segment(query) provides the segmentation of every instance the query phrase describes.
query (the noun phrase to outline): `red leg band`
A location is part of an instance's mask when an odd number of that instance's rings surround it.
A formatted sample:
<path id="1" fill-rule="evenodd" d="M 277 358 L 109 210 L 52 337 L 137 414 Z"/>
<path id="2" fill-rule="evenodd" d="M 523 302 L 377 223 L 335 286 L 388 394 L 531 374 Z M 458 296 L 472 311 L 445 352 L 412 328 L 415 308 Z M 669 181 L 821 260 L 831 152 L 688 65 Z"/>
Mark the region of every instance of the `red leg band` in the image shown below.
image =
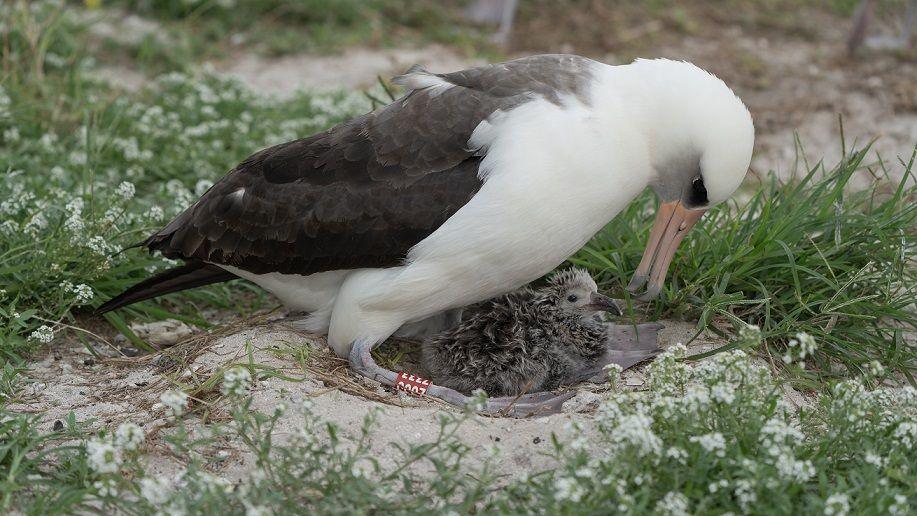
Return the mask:
<path id="1" fill-rule="evenodd" d="M 395 384 L 396 389 L 418 397 L 422 396 L 426 393 L 427 389 L 431 384 L 431 381 L 420 377 L 416 375 L 407 373 L 402 371 L 398 373 Z"/>

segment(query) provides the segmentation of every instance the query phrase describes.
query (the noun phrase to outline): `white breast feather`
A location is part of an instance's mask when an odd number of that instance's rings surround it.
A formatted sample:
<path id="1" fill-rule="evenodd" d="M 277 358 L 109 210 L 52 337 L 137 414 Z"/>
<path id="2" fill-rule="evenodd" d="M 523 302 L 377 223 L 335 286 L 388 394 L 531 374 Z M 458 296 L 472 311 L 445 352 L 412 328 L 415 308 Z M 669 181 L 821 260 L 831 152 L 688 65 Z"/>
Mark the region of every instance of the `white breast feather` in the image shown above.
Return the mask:
<path id="1" fill-rule="evenodd" d="M 616 129 L 616 143 L 605 140 L 611 121 L 596 117 L 594 111 L 573 96 L 564 98 L 562 107 L 540 98 L 482 123 L 473 134 L 468 146 L 488 149 L 478 172 L 485 181 L 479 193 L 436 231 L 409 251 L 406 265 L 380 274 L 365 276 L 359 305 L 372 310 L 402 309 L 418 317 L 476 301 L 511 290 L 550 271 L 578 249 L 645 187 L 648 174 L 642 139 L 625 125 Z"/>

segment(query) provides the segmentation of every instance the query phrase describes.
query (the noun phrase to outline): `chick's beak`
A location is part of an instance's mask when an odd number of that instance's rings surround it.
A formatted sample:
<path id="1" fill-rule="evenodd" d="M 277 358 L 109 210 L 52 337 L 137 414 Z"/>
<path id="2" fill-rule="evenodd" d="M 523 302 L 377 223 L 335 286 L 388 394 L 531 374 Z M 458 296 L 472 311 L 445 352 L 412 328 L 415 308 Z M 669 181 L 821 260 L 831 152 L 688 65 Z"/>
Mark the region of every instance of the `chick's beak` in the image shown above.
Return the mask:
<path id="1" fill-rule="evenodd" d="M 622 311 L 616 302 L 612 298 L 596 292 L 591 294 L 590 302 L 587 306 L 592 310 L 608 312 L 618 316 L 622 315 Z"/>
<path id="2" fill-rule="evenodd" d="M 636 298 L 640 300 L 647 301 L 656 297 L 662 289 L 665 279 L 667 270 L 677 248 L 687 232 L 691 229 L 706 211 L 706 209 L 689 209 L 683 206 L 680 200 L 661 203 L 645 250 L 641 261 L 633 276 L 628 288 L 631 292 L 635 293 L 646 284 L 646 291 Z"/>

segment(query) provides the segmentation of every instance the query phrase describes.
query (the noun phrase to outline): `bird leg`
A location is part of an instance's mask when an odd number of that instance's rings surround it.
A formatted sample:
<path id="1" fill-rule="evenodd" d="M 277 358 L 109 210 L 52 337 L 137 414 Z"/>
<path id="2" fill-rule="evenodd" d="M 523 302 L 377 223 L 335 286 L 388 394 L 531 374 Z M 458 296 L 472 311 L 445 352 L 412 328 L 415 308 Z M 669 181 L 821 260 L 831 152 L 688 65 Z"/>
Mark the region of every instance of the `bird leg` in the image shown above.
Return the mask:
<path id="1" fill-rule="evenodd" d="M 573 397 L 576 393 L 570 392 L 557 395 L 549 391 L 530 394 L 492 398 L 488 399 L 478 412 L 490 415 L 521 417 L 537 416 L 560 413 L 563 402 Z M 349 362 L 352 369 L 361 375 L 389 386 L 397 388 L 400 374 L 377 365 L 370 353 L 374 343 L 369 341 L 359 340 L 354 343 L 350 351 Z M 475 398 L 463 394 L 451 388 L 432 384 L 425 380 L 417 379 L 420 386 L 416 393 L 437 398 L 450 404 L 462 408 L 474 402 Z"/>
<path id="2" fill-rule="evenodd" d="M 606 353 L 595 363 L 575 371 L 567 379 L 566 384 L 574 384 L 586 381 L 600 383 L 606 380 L 604 368 L 610 364 L 617 364 L 623 369 L 627 369 L 639 363 L 654 357 L 663 350 L 657 346 L 658 333 L 664 326 L 658 323 L 645 323 L 634 325 L 624 325 L 608 324 L 606 347 Z"/>

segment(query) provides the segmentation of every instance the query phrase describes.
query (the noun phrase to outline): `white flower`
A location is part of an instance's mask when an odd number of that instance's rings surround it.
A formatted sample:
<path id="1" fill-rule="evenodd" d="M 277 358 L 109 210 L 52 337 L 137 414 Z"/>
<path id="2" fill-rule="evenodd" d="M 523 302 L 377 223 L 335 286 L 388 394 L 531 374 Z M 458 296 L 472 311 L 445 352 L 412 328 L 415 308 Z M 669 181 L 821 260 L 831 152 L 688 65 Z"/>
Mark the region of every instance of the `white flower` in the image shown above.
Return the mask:
<path id="1" fill-rule="evenodd" d="M 757 500 L 757 496 L 754 490 L 754 485 L 750 480 L 744 479 L 740 479 L 735 482 L 736 486 L 734 492 L 736 498 L 740 506 L 744 511 L 748 512 L 751 507 Z"/>
<path id="2" fill-rule="evenodd" d="M 610 386 L 616 390 L 619 388 L 619 379 L 623 369 L 619 364 L 610 363 L 605 365 L 603 369 L 605 373 Z"/>
<path id="3" fill-rule="evenodd" d="M 799 342 L 800 354 L 800 358 L 805 358 L 813 354 L 817 347 L 815 339 L 810 335 L 804 332 L 799 332 L 796 336 Z"/>
<path id="4" fill-rule="evenodd" d="M 119 184 L 117 191 L 118 196 L 125 200 L 129 200 L 134 197 L 135 193 L 135 187 L 132 182 L 124 181 Z"/>
<path id="5" fill-rule="evenodd" d="M 872 453 L 867 453 L 864 457 L 865 462 L 874 466 L 880 469 L 884 467 L 887 462 L 887 459 Z"/>
<path id="6" fill-rule="evenodd" d="M 571 450 L 576 452 L 585 450 L 588 444 L 587 438 L 584 435 L 580 434 L 569 440 L 568 446 Z"/>
<path id="7" fill-rule="evenodd" d="M 81 215 L 85 202 L 81 197 L 75 197 L 70 199 L 65 206 L 65 210 L 71 215 Z"/>
<path id="8" fill-rule="evenodd" d="M 173 179 L 166 182 L 165 188 L 167 193 L 172 199 L 171 204 L 178 208 L 184 208 L 191 204 L 195 199 L 194 195 L 178 180 Z"/>
<path id="9" fill-rule="evenodd" d="M 588 466 L 584 466 L 577 469 L 574 473 L 575 477 L 583 478 L 587 479 L 595 477 L 595 471 Z"/>
<path id="10" fill-rule="evenodd" d="M 351 472 L 354 477 L 360 478 L 364 478 L 368 477 L 369 473 L 371 472 L 371 468 L 369 464 L 365 462 L 355 462 L 351 468 Z"/>
<path id="11" fill-rule="evenodd" d="M 689 513 L 689 502 L 686 496 L 680 493 L 672 492 L 668 492 L 656 505 L 656 509 L 659 513 L 671 516 L 687 516 Z"/>
<path id="12" fill-rule="evenodd" d="M 148 218 L 153 221 L 157 221 L 161 220 L 164 216 L 163 209 L 159 206 L 153 205 L 155 206 L 150 207 L 147 213 Z"/>
<path id="13" fill-rule="evenodd" d="M 141 496 L 152 505 L 157 506 L 166 503 L 169 499 L 168 483 L 164 479 L 157 477 L 144 477 L 140 482 L 140 488 Z"/>
<path id="14" fill-rule="evenodd" d="M 46 325 L 42 325 L 31 333 L 28 338 L 44 344 L 50 343 L 53 339 L 54 335 L 53 329 Z M 14 313 L 14 318 L 18 319 L 19 315 L 18 313 Z"/>
<path id="15" fill-rule="evenodd" d="M 829 516 L 845 516 L 849 511 L 849 500 L 847 494 L 835 493 L 828 497 L 825 503 L 824 515 Z"/>
<path id="16" fill-rule="evenodd" d="M 133 165 L 129 167 L 124 171 L 124 176 L 130 179 L 139 179 L 143 177 L 145 173 L 144 169 L 137 165 Z"/>
<path id="17" fill-rule="evenodd" d="M 786 354 L 781 359 L 788 364 L 795 362 L 804 367 L 804 361 L 807 356 L 812 356 L 817 348 L 817 344 L 814 337 L 804 332 L 796 333 L 796 338 L 789 341 Z"/>
<path id="18" fill-rule="evenodd" d="M 19 233 L 19 224 L 12 220 L 4 220 L 0 225 L 0 234 L 7 236 L 11 236 L 15 235 Z M 2 204 L 4 203 L 0 203 L 0 212 L 2 212 Z"/>
<path id="19" fill-rule="evenodd" d="M 121 150 L 123 157 L 128 161 L 133 161 L 152 158 L 150 151 L 141 151 L 136 138 L 132 137 L 128 139 L 116 138 L 112 141 L 113 146 Z"/>
<path id="20" fill-rule="evenodd" d="M 86 449 L 90 466 L 96 473 L 114 473 L 118 471 L 122 460 L 120 450 L 109 441 L 96 438 L 89 441 L 86 445 Z"/>
<path id="21" fill-rule="evenodd" d="M 99 255 L 106 255 L 113 249 L 106 241 L 104 237 L 98 235 L 93 237 L 86 241 L 85 246 L 95 253 Z"/>
<path id="22" fill-rule="evenodd" d="M 5 142 L 12 143 L 16 142 L 20 140 L 20 134 L 17 128 L 12 127 L 3 132 L 3 137 Z"/>
<path id="23" fill-rule="evenodd" d="M 894 437 L 899 440 L 900 440 L 905 450 L 911 448 L 917 441 L 917 423 L 910 421 L 903 421 L 895 430 Z"/>
<path id="24" fill-rule="evenodd" d="M 762 337 L 762 333 L 759 327 L 755 325 L 744 325 L 739 331 L 737 344 L 742 347 L 755 347 L 761 343 Z"/>
<path id="25" fill-rule="evenodd" d="M 93 482 L 93 486 L 97 491 L 98 496 L 105 497 L 114 496 L 118 494 L 118 490 L 115 481 L 110 479 Z"/>
<path id="26" fill-rule="evenodd" d="M 92 299 L 94 295 L 92 289 L 88 285 L 84 284 L 79 284 L 72 288 L 72 292 L 76 294 L 76 301 L 80 303 L 86 303 Z"/>
<path id="27" fill-rule="evenodd" d="M 251 382 L 251 375 L 248 369 L 241 366 L 236 366 L 224 371 L 223 380 L 221 388 L 221 392 L 225 395 L 237 397 L 244 396 L 249 390 Z"/>
<path id="28" fill-rule="evenodd" d="M 54 151 L 54 146 L 58 140 L 56 133 L 44 133 L 39 140 L 39 142 L 43 148 L 47 151 Z"/>
<path id="29" fill-rule="evenodd" d="M 10 116 L 9 108 L 11 103 L 11 100 L 6 93 L 4 89 L 0 86 L 0 119 L 4 119 Z"/>
<path id="30" fill-rule="evenodd" d="M 73 151 L 70 155 L 69 160 L 71 164 L 78 167 L 87 164 L 87 156 L 85 152 L 79 151 Z"/>
<path id="31" fill-rule="evenodd" d="M 725 404 L 731 404 L 735 399 L 735 389 L 728 385 L 722 382 L 720 382 L 712 386 L 710 390 L 711 397 L 718 402 Z"/>
<path id="32" fill-rule="evenodd" d="M 894 502 L 889 508 L 889 514 L 893 516 L 903 516 L 907 514 L 909 510 L 908 498 L 904 495 L 898 494 L 894 496 Z"/>
<path id="33" fill-rule="evenodd" d="M 677 447 L 672 447 L 667 449 L 665 454 L 666 456 L 675 460 L 684 465 L 688 455 L 684 449 Z"/>
<path id="34" fill-rule="evenodd" d="M 76 234 L 80 233 L 84 229 L 85 225 L 79 213 L 75 213 L 68 216 L 64 223 L 65 228 L 71 233 Z"/>
<path id="35" fill-rule="evenodd" d="M 777 457 L 774 465 L 782 477 L 789 480 L 793 480 L 801 483 L 810 480 L 815 474 L 815 468 L 809 460 L 803 461 L 796 460 L 792 453 L 787 450 L 783 450 Z"/>
<path id="36" fill-rule="evenodd" d="M 662 442 L 653 431 L 651 427 L 653 421 L 651 417 L 639 411 L 638 413 L 624 416 L 619 419 L 617 425 L 609 434 L 615 442 L 623 444 L 628 444 L 637 448 L 642 455 L 657 454 L 661 453 Z"/>
<path id="37" fill-rule="evenodd" d="M 250 505 L 246 503 L 246 516 L 271 516 L 273 513 L 271 509 L 267 507 Z"/>
<path id="38" fill-rule="evenodd" d="M 194 191 L 197 196 L 201 196 L 209 190 L 213 186 L 213 182 L 209 180 L 205 179 L 201 179 L 196 182 L 195 186 Z"/>
<path id="39" fill-rule="evenodd" d="M 876 377 L 880 376 L 884 374 L 885 370 L 884 366 L 877 360 L 874 360 L 868 363 L 868 370 L 871 375 Z"/>
<path id="40" fill-rule="evenodd" d="M 182 391 L 175 390 L 171 390 L 163 393 L 160 398 L 161 402 L 167 409 L 170 414 L 174 416 L 181 416 L 188 407 L 188 395 Z"/>
<path id="41" fill-rule="evenodd" d="M 26 225 L 23 231 L 30 235 L 35 236 L 48 227 L 48 223 L 46 217 L 41 213 L 39 212 L 34 214 Z"/>
<path id="42" fill-rule="evenodd" d="M 715 493 L 720 490 L 727 488 L 729 484 L 727 480 L 721 478 L 720 480 L 713 482 L 708 485 L 708 489 L 711 494 Z"/>
<path id="43" fill-rule="evenodd" d="M 698 436 L 693 436 L 688 439 L 692 442 L 699 443 L 704 450 L 721 458 L 725 456 L 725 451 L 726 445 L 725 440 L 722 434 L 718 432 Z"/>
<path id="44" fill-rule="evenodd" d="M 760 430 L 762 446 L 770 450 L 770 455 L 775 456 L 780 454 L 788 442 L 801 442 L 804 438 L 804 434 L 795 426 L 777 417 L 771 417 Z"/>
<path id="45" fill-rule="evenodd" d="M 471 392 L 471 398 L 467 401 L 466 405 L 468 409 L 475 412 L 484 410 L 486 408 L 488 396 L 486 392 L 482 389 L 478 388 Z"/>
<path id="46" fill-rule="evenodd" d="M 106 211 L 101 219 L 101 223 L 109 225 L 113 223 L 120 217 L 123 212 L 123 210 L 115 206 L 110 206 Z M 133 214 L 128 214 L 128 221 L 132 215 Z"/>
<path id="47" fill-rule="evenodd" d="M 609 377 L 613 377 L 615 378 L 623 372 L 623 368 L 619 365 L 615 363 L 609 363 L 603 367 L 604 371 Z"/>
<path id="48" fill-rule="evenodd" d="M 136 450 L 143 442 L 145 438 L 145 433 L 141 427 L 131 422 L 125 422 L 118 427 L 114 435 L 114 444 L 126 450 Z"/>
<path id="49" fill-rule="evenodd" d="M 556 499 L 574 502 L 579 502 L 585 494 L 585 490 L 578 482 L 575 478 L 567 477 L 562 477 L 555 482 Z"/>

